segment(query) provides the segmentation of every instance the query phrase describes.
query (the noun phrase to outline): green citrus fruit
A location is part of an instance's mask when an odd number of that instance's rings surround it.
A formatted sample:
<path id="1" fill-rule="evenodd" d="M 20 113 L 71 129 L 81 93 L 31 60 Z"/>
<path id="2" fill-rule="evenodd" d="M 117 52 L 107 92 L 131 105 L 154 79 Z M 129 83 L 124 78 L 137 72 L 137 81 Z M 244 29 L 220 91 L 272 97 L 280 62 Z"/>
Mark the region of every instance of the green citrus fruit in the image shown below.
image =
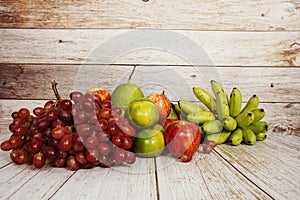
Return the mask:
<path id="1" fill-rule="evenodd" d="M 144 98 L 140 98 L 130 103 L 127 109 L 127 116 L 134 127 L 135 126 L 141 128 L 149 128 L 153 126 L 158 123 L 159 119 L 159 111 L 157 107 L 150 99 Z"/>
<path id="2" fill-rule="evenodd" d="M 133 101 L 139 98 L 144 97 L 144 95 L 142 91 L 139 87 L 134 84 L 129 83 L 125 83 L 117 86 L 114 90 L 111 96 L 111 98 L 113 105 L 115 105 L 121 108 L 122 109 L 126 109 L 127 106 Z"/>
<path id="3" fill-rule="evenodd" d="M 165 145 L 163 132 L 163 128 L 159 129 L 155 128 L 151 129 L 146 129 L 139 132 L 138 132 L 134 141 L 134 150 L 138 156 L 143 157 L 155 157 L 160 155 L 164 150 Z"/>

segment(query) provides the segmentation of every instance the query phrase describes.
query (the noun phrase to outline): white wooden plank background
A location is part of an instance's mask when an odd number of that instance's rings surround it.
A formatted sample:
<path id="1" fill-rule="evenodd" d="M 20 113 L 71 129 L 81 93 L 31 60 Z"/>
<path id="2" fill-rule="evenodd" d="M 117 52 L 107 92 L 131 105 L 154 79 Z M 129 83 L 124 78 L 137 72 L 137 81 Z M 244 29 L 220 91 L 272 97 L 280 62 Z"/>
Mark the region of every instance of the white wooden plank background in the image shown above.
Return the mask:
<path id="1" fill-rule="evenodd" d="M 260 0 L 255 1 L 245 0 L 242 3 L 238 0 L 201 1 L 185 0 L 184 3 L 179 0 L 166 0 L 162 1 L 152 0 L 147 1 L 139 0 L 125 0 L 119 1 L 115 0 L 105 1 L 90 0 L 80 1 L 51 1 L 41 4 L 39 0 L 34 0 L 29 2 L 25 0 L 10 0 L 8 5 L 5 0 L 0 2 L 2 14 L 0 20 L 0 27 L 11 28 L 17 27 L 22 28 L 85 28 L 134 29 L 138 28 L 157 29 L 179 29 L 202 30 L 243 30 L 256 31 L 260 30 L 277 31 L 282 31 L 299 30 L 300 26 L 299 21 L 299 2 L 295 0 L 279 1 L 281 0 L 270 0 L 266 1 Z"/>
<path id="2" fill-rule="evenodd" d="M 300 66 L 300 46 L 293 43 L 300 42 L 300 36 L 299 31 L 291 32 L 256 32 L 234 31 L 189 31 L 177 30 L 165 32 L 161 30 L 86 30 L 28 29 L 0 29 L 0 36 L 2 39 L 0 49 L 1 50 L 0 63 L 75 63 L 79 64 L 86 63 L 109 64 L 130 64 L 187 65 L 191 64 L 221 66 Z M 207 56 L 201 54 L 195 53 L 200 47 Z M 194 50 L 186 43 L 188 42 L 194 42 Z M 181 35 L 180 40 L 172 33 L 176 33 Z M 93 55 L 92 60 L 86 59 Z M 164 34 L 163 38 L 160 34 Z"/>

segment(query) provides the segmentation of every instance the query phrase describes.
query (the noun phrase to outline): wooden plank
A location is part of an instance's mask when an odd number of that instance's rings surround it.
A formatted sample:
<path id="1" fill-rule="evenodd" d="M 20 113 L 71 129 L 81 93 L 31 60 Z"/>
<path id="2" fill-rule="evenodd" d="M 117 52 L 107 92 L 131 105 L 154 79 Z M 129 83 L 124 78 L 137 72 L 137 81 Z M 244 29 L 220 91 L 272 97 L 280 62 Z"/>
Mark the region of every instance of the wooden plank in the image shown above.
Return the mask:
<path id="1" fill-rule="evenodd" d="M 183 65 L 226 66 L 300 66 L 300 46 L 295 43 L 300 41 L 300 36 L 299 31 L 293 32 L 248 32 L 244 31 L 240 32 L 232 31 L 195 31 L 141 30 L 77 30 L 21 29 L 0 29 L 1 44 L 0 49 L 1 53 L 0 58 L 0 63 L 62 63 L 83 64 L 87 63 L 104 64 L 130 64 Z"/>
<path id="2" fill-rule="evenodd" d="M 181 29 L 206 30 L 269 30 L 273 31 L 292 30 L 299 30 L 300 26 L 299 21 L 299 2 L 292 0 L 283 1 L 275 0 L 270 0 L 266 1 L 260 0 L 256 1 L 246 0 L 241 4 L 239 0 L 203 1 L 197 1 L 187 0 L 183 2 L 179 0 L 151 1 L 132 1 L 128 0 L 122 1 L 98 1 L 94 0 L 76 1 L 50 1 L 46 3 L 41 3 L 37 0 L 32 1 L 20 0 L 10 0 L 8 4 L 5 0 L 0 2 L 1 12 L 0 23 L 0 27 L 7 28 L 99 28 L 103 29 L 108 28 L 118 28 L 133 29 L 137 28 Z"/>
<path id="3" fill-rule="evenodd" d="M 147 159 L 137 158 L 136 162 L 132 165 L 104 169 L 102 168 L 95 168 L 91 170 L 79 170 L 59 189 L 51 199 L 157 199 L 155 172 L 154 159 Z"/>
<path id="4" fill-rule="evenodd" d="M 289 68 L 279 67 L 272 68 L 260 67 L 202 67 L 180 66 L 138 66 L 131 81 L 141 87 L 146 95 L 155 92 L 161 93 L 164 89 L 168 97 L 173 101 L 181 99 L 197 100 L 192 91 L 192 87 L 202 87 L 210 91 L 210 80 L 213 79 L 222 82 L 229 95 L 233 87 L 238 87 L 242 91 L 244 103 L 254 94 L 259 96 L 261 102 L 299 102 L 300 86 L 300 68 L 293 67 Z M 0 64 L 0 75 L 1 79 L 0 86 L 1 91 L 0 98 L 19 99 L 53 99 L 54 95 L 51 88 L 51 80 L 56 79 L 61 96 L 67 98 L 70 92 L 76 90 L 85 91 L 92 87 L 105 87 L 110 93 L 118 84 L 126 82 L 133 66 L 108 65 L 52 65 L 4 64 Z"/>
<path id="5" fill-rule="evenodd" d="M 1 185 L 0 192 L 0 198 L 3 199 L 48 199 L 56 190 L 60 188 L 64 183 L 74 172 L 69 170 L 47 166 L 39 170 L 34 168 L 33 166 L 23 165 L 18 165 L 12 164 L 4 168 L 0 169 L 0 181 Z"/>
<path id="6" fill-rule="evenodd" d="M 299 167 L 300 165 L 300 158 L 299 149 L 291 148 L 287 145 L 271 139 L 267 139 L 262 142 L 257 142 L 255 146 L 240 145 L 237 147 L 226 145 L 219 145 L 216 149 L 217 152 L 241 173 L 253 182 L 260 188 L 275 199 L 298 199 L 300 195 L 299 189 L 300 179 Z M 294 136 L 281 136 L 281 140 L 289 141 L 300 142 L 300 137 Z M 271 134 L 268 138 L 272 138 Z"/>
<path id="7" fill-rule="evenodd" d="M 188 163 L 182 163 L 172 158 L 165 156 L 163 156 L 156 158 L 159 195 L 160 199 L 193 199 L 197 200 L 202 199 L 270 199 L 270 197 L 249 181 L 242 176 L 239 172 L 235 170 L 225 161 L 215 153 L 209 154 L 209 155 L 197 152 L 194 156 L 192 161 Z"/>

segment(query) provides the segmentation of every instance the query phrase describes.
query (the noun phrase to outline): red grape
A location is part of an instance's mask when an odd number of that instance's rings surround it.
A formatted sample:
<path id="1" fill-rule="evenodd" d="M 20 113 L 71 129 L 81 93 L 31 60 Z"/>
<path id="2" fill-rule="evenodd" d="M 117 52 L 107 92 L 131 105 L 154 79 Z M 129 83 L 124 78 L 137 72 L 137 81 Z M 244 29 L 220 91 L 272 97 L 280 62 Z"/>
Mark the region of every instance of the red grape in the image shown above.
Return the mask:
<path id="1" fill-rule="evenodd" d="M 9 151 L 13 149 L 13 148 L 10 143 L 9 140 L 5 140 L 7 141 L 3 141 L 1 144 L 1 150 L 5 151 Z"/>
<path id="2" fill-rule="evenodd" d="M 83 97 L 84 97 L 82 93 L 78 91 L 73 91 L 75 92 L 71 92 L 70 95 L 70 99 L 72 100 L 76 103 L 80 103 L 83 99 Z"/>
<path id="3" fill-rule="evenodd" d="M 39 116 L 46 110 L 42 107 L 37 107 L 33 109 L 33 111 L 34 115 Z"/>
<path id="4" fill-rule="evenodd" d="M 67 162 L 67 166 L 69 170 L 75 171 L 79 169 L 79 164 L 76 159 L 75 156 L 72 155 L 68 157 Z"/>
<path id="5" fill-rule="evenodd" d="M 33 158 L 33 163 L 36 169 L 37 168 L 42 168 L 45 164 L 46 160 L 44 154 L 40 152 L 38 153 L 36 153 Z"/>
<path id="6" fill-rule="evenodd" d="M 23 119 L 25 119 L 30 115 L 30 111 L 26 108 L 21 108 L 18 112 L 18 116 Z"/>
<path id="7" fill-rule="evenodd" d="M 83 165 L 87 163 L 88 162 L 84 153 L 82 152 L 78 152 L 80 153 L 77 153 L 75 157 L 78 163 Z"/>
<path id="8" fill-rule="evenodd" d="M 110 154 L 111 150 L 111 146 L 107 143 L 106 142 L 102 142 L 98 145 L 98 149 L 100 153 L 100 154 L 105 155 L 106 155 L 106 156 Z"/>
<path id="9" fill-rule="evenodd" d="M 73 144 L 72 141 L 72 134 L 67 134 L 63 136 L 60 141 L 58 146 L 60 150 L 65 151 L 69 151 L 71 148 Z"/>
<path id="10" fill-rule="evenodd" d="M 54 128 L 51 132 L 52 137 L 56 139 L 60 139 L 65 135 L 69 133 L 69 129 L 66 127 L 58 127 Z"/>
<path id="11" fill-rule="evenodd" d="M 14 148 L 14 149 L 19 147 L 23 142 L 22 137 L 18 135 L 11 135 L 9 139 L 9 143 L 12 148 Z"/>
<path id="12" fill-rule="evenodd" d="M 43 150 L 43 152 L 45 156 L 45 158 L 50 160 L 53 161 L 55 160 L 57 156 L 56 157 L 56 153 L 57 153 L 55 148 L 52 146 L 46 146 Z"/>

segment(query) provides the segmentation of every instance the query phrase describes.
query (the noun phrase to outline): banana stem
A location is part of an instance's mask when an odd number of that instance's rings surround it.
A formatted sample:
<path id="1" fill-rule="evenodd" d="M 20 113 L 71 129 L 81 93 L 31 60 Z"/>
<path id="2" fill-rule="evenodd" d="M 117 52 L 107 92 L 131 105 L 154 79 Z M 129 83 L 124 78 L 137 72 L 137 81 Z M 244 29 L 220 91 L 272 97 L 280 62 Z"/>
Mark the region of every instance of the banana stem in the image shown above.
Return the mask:
<path id="1" fill-rule="evenodd" d="M 57 85 L 58 83 L 53 79 L 51 82 L 53 92 L 54 92 L 57 102 L 60 102 L 62 99 L 59 94 L 57 89 Z"/>
<path id="2" fill-rule="evenodd" d="M 135 71 L 136 67 L 136 66 L 135 64 L 130 75 L 128 79 L 128 82 L 126 83 L 130 83 L 130 81 Z"/>

